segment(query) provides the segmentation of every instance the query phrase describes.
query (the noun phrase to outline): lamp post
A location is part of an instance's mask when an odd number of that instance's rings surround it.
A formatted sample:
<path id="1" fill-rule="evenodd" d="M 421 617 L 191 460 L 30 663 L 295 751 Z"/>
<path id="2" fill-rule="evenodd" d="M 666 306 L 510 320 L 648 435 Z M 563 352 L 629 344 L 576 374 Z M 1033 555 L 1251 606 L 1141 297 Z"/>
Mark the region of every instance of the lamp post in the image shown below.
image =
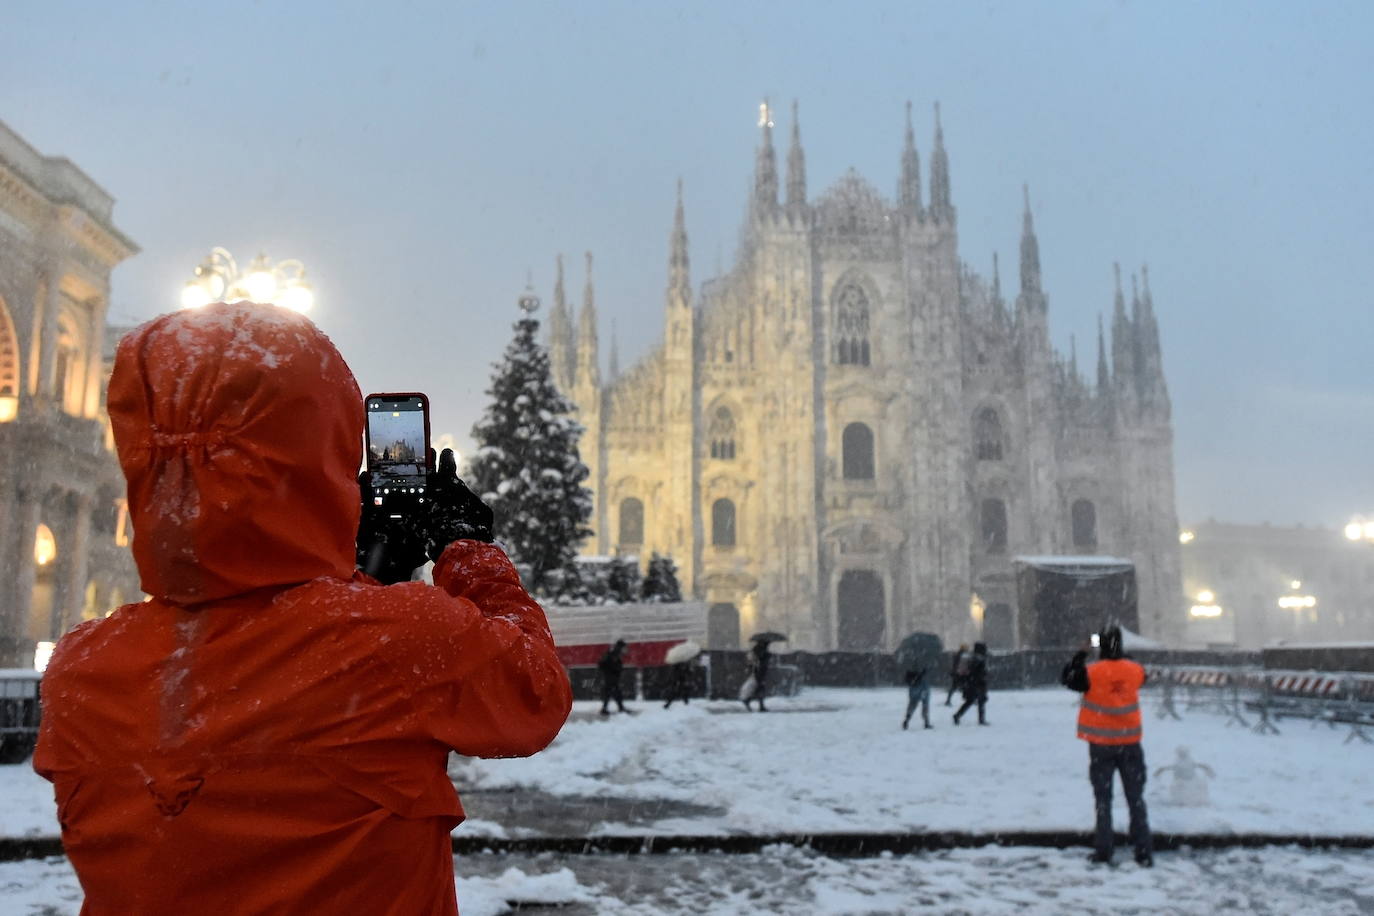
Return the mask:
<path id="1" fill-rule="evenodd" d="M 196 308 L 218 301 L 236 301 L 245 299 L 262 303 L 269 303 L 300 312 L 308 312 L 314 304 L 313 288 L 306 279 L 304 266 L 300 260 L 288 259 L 273 263 L 265 253 L 260 253 L 242 273 L 230 252 L 218 246 L 195 268 L 193 278 L 187 282 L 181 293 L 182 308 Z"/>

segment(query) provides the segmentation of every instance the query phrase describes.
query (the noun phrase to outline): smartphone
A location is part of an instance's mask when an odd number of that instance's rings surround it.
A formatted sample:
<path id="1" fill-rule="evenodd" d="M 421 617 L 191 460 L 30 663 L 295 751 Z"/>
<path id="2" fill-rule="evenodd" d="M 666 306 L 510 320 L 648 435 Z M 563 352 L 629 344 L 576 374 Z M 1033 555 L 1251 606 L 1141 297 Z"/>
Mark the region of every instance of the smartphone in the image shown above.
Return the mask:
<path id="1" fill-rule="evenodd" d="M 429 401 L 425 394 L 411 393 L 377 393 L 366 396 L 366 467 L 372 485 L 374 506 L 402 505 L 421 501 L 431 468 Z"/>
<path id="2" fill-rule="evenodd" d="M 1090 639 L 1090 643 L 1093 648 L 1098 648 L 1100 645 L 1100 636 L 1096 633 L 1092 633 Z"/>

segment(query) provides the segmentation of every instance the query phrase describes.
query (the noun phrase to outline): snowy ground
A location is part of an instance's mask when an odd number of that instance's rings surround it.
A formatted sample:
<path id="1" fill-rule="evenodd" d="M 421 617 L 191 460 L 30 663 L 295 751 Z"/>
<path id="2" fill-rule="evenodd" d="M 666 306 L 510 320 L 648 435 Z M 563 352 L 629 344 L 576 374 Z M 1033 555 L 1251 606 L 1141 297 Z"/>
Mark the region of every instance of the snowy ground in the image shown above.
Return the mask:
<path id="1" fill-rule="evenodd" d="M 1117 916 L 1136 914 L 1206 914 L 1231 912 L 1271 916 L 1356 914 L 1374 912 L 1374 859 L 1362 852 L 1315 853 L 1288 848 L 1162 854 L 1151 871 L 1123 865 L 1110 869 L 1088 867 L 1080 851 L 990 848 L 857 860 L 827 858 L 792 848 L 775 848 L 758 855 L 714 855 L 526 857 L 491 855 L 463 857 L 455 862 L 462 916 L 485 916 L 547 908 L 564 916 L 690 914 L 806 913 L 821 916 L 845 914 L 1063 914 Z M 65 859 L 0 864 L 0 891 L 7 916 L 77 916 L 81 891 Z"/>
<path id="2" fill-rule="evenodd" d="M 455 760 L 451 769 L 471 816 L 458 835 L 706 834 L 843 831 L 964 830 L 1087 830 L 1092 822 L 1085 746 L 1073 737 L 1076 698 L 1062 689 L 993 693 L 988 727 L 951 725 L 948 708 L 932 707 L 934 730 L 900 730 L 905 690 L 817 690 L 771 701 L 768 714 L 747 714 L 739 703 L 699 703 L 666 711 L 657 704 L 632 704 L 638 715 L 596 716 L 597 703 L 580 703 L 556 743 L 533 759 L 500 761 Z M 829 859 L 802 850 L 777 848 L 759 855 L 555 856 L 474 855 L 456 861 L 464 916 L 507 911 L 507 901 L 545 902 L 565 913 L 777 912 L 844 913 L 1161 912 L 1374 913 L 1374 857 L 1365 852 L 1326 852 L 1281 848 L 1161 853 L 1152 872 L 1126 864 L 1108 872 L 1087 868 L 1083 851 L 991 848 L 859 860 Z M 1209 711 L 1184 712 L 1184 722 L 1161 721 L 1147 702 L 1145 749 L 1151 770 L 1171 763 L 1178 745 L 1215 770 L 1208 806 L 1170 806 L 1167 776 L 1152 779 L 1147 794 L 1154 829 L 1169 833 L 1374 834 L 1374 745 L 1343 743 L 1348 731 L 1284 720 L 1280 736 L 1258 736 Z M 81 894 L 65 860 L 0 863 L 0 893 L 6 914 L 76 914 Z M 0 836 L 53 835 L 57 830 L 49 788 L 25 766 L 0 766 Z"/>

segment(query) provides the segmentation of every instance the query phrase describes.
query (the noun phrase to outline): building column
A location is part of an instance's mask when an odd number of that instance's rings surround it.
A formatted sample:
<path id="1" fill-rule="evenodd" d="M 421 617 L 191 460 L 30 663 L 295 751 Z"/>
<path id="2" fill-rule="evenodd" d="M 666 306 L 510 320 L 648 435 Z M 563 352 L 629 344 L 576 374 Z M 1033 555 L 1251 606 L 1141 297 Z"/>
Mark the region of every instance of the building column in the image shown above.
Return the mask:
<path id="1" fill-rule="evenodd" d="M 80 620 L 85 600 L 85 588 L 87 579 L 91 513 L 91 498 L 83 494 L 71 493 L 63 501 L 64 515 L 63 524 L 65 536 L 59 543 L 57 579 L 48 637 L 55 641 Z"/>
<path id="2" fill-rule="evenodd" d="M 0 664 L 16 667 L 27 667 L 32 665 L 33 644 L 29 636 L 30 612 L 35 581 L 34 548 L 36 529 L 40 521 L 41 496 L 38 491 L 20 486 L 16 493 L 12 547 L 8 555 L 9 565 L 14 572 L 3 619 L 0 623 Z"/>

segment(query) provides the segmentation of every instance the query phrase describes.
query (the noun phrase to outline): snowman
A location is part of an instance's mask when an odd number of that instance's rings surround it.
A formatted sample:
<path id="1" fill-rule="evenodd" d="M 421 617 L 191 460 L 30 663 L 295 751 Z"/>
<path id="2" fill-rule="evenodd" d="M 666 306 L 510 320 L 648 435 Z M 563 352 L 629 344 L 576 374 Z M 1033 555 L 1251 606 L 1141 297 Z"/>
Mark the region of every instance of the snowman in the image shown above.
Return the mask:
<path id="1" fill-rule="evenodd" d="M 1179 746 L 1174 764 L 1156 769 L 1155 778 L 1166 772 L 1171 773 L 1167 803 L 1171 805 L 1196 807 L 1209 805 L 1207 781 L 1215 776 L 1214 771 L 1207 765 L 1193 760 L 1188 749 L 1183 746 Z"/>

